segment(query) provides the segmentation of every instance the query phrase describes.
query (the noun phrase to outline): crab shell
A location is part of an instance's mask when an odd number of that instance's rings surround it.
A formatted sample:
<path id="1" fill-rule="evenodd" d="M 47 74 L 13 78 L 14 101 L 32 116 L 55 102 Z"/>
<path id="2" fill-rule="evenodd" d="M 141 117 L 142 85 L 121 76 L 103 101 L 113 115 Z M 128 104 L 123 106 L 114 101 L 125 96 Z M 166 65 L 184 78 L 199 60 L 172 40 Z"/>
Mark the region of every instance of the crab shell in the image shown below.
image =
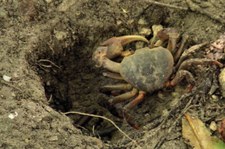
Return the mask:
<path id="1" fill-rule="evenodd" d="M 124 58 L 121 63 L 121 68 L 120 73 L 124 80 L 131 84 L 140 90 L 148 92 L 152 92 L 163 87 L 168 80 L 172 73 L 174 62 L 173 56 L 169 50 L 162 47 L 150 48 L 146 47 L 141 49 L 136 50 L 134 54 L 130 56 Z"/>

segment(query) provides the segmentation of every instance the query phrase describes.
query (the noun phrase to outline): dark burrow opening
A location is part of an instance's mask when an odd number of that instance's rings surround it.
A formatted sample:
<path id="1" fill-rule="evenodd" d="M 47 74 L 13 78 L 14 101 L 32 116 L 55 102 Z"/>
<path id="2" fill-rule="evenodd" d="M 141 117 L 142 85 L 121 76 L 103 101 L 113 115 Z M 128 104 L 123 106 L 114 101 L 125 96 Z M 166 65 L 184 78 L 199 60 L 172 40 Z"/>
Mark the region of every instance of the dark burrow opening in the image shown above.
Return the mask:
<path id="1" fill-rule="evenodd" d="M 52 51 L 47 44 L 43 43 L 39 49 L 47 48 L 43 50 L 37 50 L 38 52 L 29 56 L 28 60 L 30 64 L 38 74 L 45 91 L 46 99 L 50 107 L 60 112 L 66 112 L 73 111 L 99 115 L 108 118 L 114 122 L 119 126 L 123 127 L 128 130 L 133 129 L 132 126 L 137 125 L 142 126 L 148 123 L 153 119 L 159 117 L 162 111 L 162 109 L 165 105 L 169 104 L 169 100 L 165 102 L 164 96 L 160 100 L 161 93 L 159 92 L 146 96 L 144 101 L 129 112 L 130 115 L 134 115 L 129 123 L 121 117 L 115 107 L 109 105 L 108 101 L 110 98 L 111 93 L 102 93 L 99 89 L 102 85 L 113 84 L 120 82 L 103 76 L 104 69 L 96 68 L 94 62 L 91 60 L 94 49 L 91 50 L 86 47 L 84 43 L 76 43 L 76 46 L 72 46 L 69 48 L 57 50 L 61 52 Z M 75 127 L 80 128 L 84 134 L 100 137 L 103 140 L 110 140 L 111 138 L 117 130 L 110 122 L 100 118 L 96 118 L 75 114 L 69 114 L 68 117 L 70 117 Z M 127 103 L 127 102 L 121 103 L 121 107 Z"/>
<path id="2" fill-rule="evenodd" d="M 110 108 L 107 101 L 110 96 L 106 94 L 100 93 L 99 88 L 101 85 L 106 84 L 113 81 L 102 76 L 102 70 L 97 69 L 91 59 L 92 53 L 88 51 L 88 47 L 84 47 L 82 42 L 82 45 L 76 44 L 76 46 L 62 50 L 58 53 L 51 50 L 47 48 L 40 52 L 40 51 L 28 58 L 28 60 L 40 77 L 43 86 L 44 86 L 46 98 L 50 107 L 60 112 L 67 112 L 71 111 L 82 112 L 90 114 L 94 114 L 106 117 L 114 121 L 118 125 L 123 125 L 123 120 L 119 118 L 115 109 L 111 105 Z M 100 118 L 96 118 L 75 114 L 69 114 L 68 117 L 70 117 L 75 127 L 80 128 L 83 132 L 85 134 L 99 137 L 103 140 L 110 140 L 112 134 L 117 130 L 112 124 L 107 121 Z"/>

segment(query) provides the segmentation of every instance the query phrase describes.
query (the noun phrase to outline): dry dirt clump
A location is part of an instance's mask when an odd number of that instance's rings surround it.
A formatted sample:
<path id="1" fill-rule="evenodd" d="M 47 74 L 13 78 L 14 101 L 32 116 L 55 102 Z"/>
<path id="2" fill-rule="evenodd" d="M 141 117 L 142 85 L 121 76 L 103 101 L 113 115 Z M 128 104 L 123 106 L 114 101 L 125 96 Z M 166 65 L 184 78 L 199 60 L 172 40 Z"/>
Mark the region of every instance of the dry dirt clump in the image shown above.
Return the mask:
<path id="1" fill-rule="evenodd" d="M 161 0 L 156 2 L 145 0 L 141 2 L 135 2 L 131 0 L 79 0 L 75 1 L 71 0 L 33 0 L 11 1 L 2 0 L 0 8 L 0 75 L 0 148 L 120 148 L 170 148 L 188 148 L 181 136 L 180 118 L 185 110 L 193 113 L 199 117 L 207 124 L 212 120 L 217 121 L 225 111 L 223 107 L 224 101 L 219 90 L 217 78 L 220 70 L 215 67 L 204 67 L 193 70 L 197 81 L 196 88 L 191 93 L 181 96 L 185 82 L 175 89 L 167 90 L 162 90 L 146 97 L 144 101 L 130 112 L 135 116 L 134 121 L 141 126 L 140 130 L 133 129 L 128 124 L 118 117 L 114 109 L 107 104 L 108 96 L 99 92 L 99 87 L 104 84 L 113 83 L 111 79 L 107 79 L 102 76 L 103 70 L 96 69 L 91 59 L 92 53 L 101 42 L 110 37 L 115 36 L 134 34 L 143 34 L 150 39 L 151 26 L 155 24 L 161 24 L 166 27 L 175 27 L 183 34 L 189 34 L 188 46 L 206 41 L 215 41 L 225 30 L 224 17 L 224 6 L 213 3 L 214 1 L 205 1 L 204 5 L 195 1 L 188 0 L 187 2 L 177 0 L 165 1 Z M 73 114 L 66 115 L 61 112 L 76 111 L 100 115 L 110 118 L 127 134 L 137 142 L 130 140 L 123 135 L 109 122 L 100 118 L 94 118 Z M 193 56 L 204 56 L 204 50 Z"/>

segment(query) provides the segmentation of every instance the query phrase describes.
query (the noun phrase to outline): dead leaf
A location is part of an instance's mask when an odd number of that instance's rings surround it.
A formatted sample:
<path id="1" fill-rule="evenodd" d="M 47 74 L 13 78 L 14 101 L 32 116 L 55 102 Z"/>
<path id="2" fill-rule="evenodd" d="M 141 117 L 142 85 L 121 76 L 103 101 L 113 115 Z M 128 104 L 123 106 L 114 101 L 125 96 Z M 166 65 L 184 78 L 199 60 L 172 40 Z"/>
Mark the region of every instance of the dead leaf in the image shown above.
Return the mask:
<path id="1" fill-rule="evenodd" d="M 220 134 L 224 142 L 225 140 L 225 120 L 224 118 L 221 122 L 220 126 L 218 130 L 218 131 Z"/>
<path id="2" fill-rule="evenodd" d="M 203 122 L 197 118 L 194 118 L 189 115 L 190 114 L 185 114 L 185 116 L 182 120 L 182 132 L 183 138 L 187 139 L 189 141 L 190 145 L 192 145 L 194 149 L 225 149 L 225 145 L 220 139 L 211 136 L 211 132 L 208 130 Z"/>

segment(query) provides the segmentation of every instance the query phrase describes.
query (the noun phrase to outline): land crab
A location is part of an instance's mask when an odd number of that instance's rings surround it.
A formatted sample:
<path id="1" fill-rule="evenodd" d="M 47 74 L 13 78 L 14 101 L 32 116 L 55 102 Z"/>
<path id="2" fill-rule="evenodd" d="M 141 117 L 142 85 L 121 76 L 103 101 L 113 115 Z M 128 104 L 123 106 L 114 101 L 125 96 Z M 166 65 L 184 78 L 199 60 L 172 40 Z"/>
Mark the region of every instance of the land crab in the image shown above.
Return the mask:
<path id="1" fill-rule="evenodd" d="M 115 90 L 122 90 L 127 92 L 120 94 L 122 95 L 113 96 L 109 101 L 112 105 L 126 100 L 134 98 L 134 99 L 124 106 L 124 111 L 128 110 L 132 108 L 143 100 L 146 93 L 151 93 L 155 91 L 164 87 L 174 86 L 179 83 L 182 79 L 186 79 L 189 85 L 189 89 L 195 85 L 195 80 L 191 72 L 190 73 L 187 69 L 193 65 L 200 65 L 204 64 L 209 65 L 213 64 L 222 67 L 223 65 L 219 62 L 215 60 L 204 58 L 196 58 L 188 59 L 189 55 L 201 47 L 206 45 L 206 43 L 199 44 L 192 47 L 184 51 L 184 44 L 188 36 L 183 36 L 182 40 L 180 44 L 179 48 L 177 48 L 177 41 L 180 36 L 176 29 L 172 28 L 164 28 L 160 25 L 154 25 L 152 28 L 153 32 L 153 36 L 148 47 L 141 48 L 134 51 L 124 50 L 123 46 L 134 41 L 142 41 L 146 43 L 150 42 L 144 37 L 137 35 L 132 35 L 116 37 L 113 37 L 103 42 L 94 52 L 92 58 L 96 64 L 97 67 L 102 67 L 110 71 L 103 73 L 103 75 L 111 78 L 124 80 L 126 83 L 117 84 L 113 85 L 106 85 L 101 88 L 112 91 Z M 112 61 L 117 57 L 121 57 L 123 58 L 121 62 Z"/>

